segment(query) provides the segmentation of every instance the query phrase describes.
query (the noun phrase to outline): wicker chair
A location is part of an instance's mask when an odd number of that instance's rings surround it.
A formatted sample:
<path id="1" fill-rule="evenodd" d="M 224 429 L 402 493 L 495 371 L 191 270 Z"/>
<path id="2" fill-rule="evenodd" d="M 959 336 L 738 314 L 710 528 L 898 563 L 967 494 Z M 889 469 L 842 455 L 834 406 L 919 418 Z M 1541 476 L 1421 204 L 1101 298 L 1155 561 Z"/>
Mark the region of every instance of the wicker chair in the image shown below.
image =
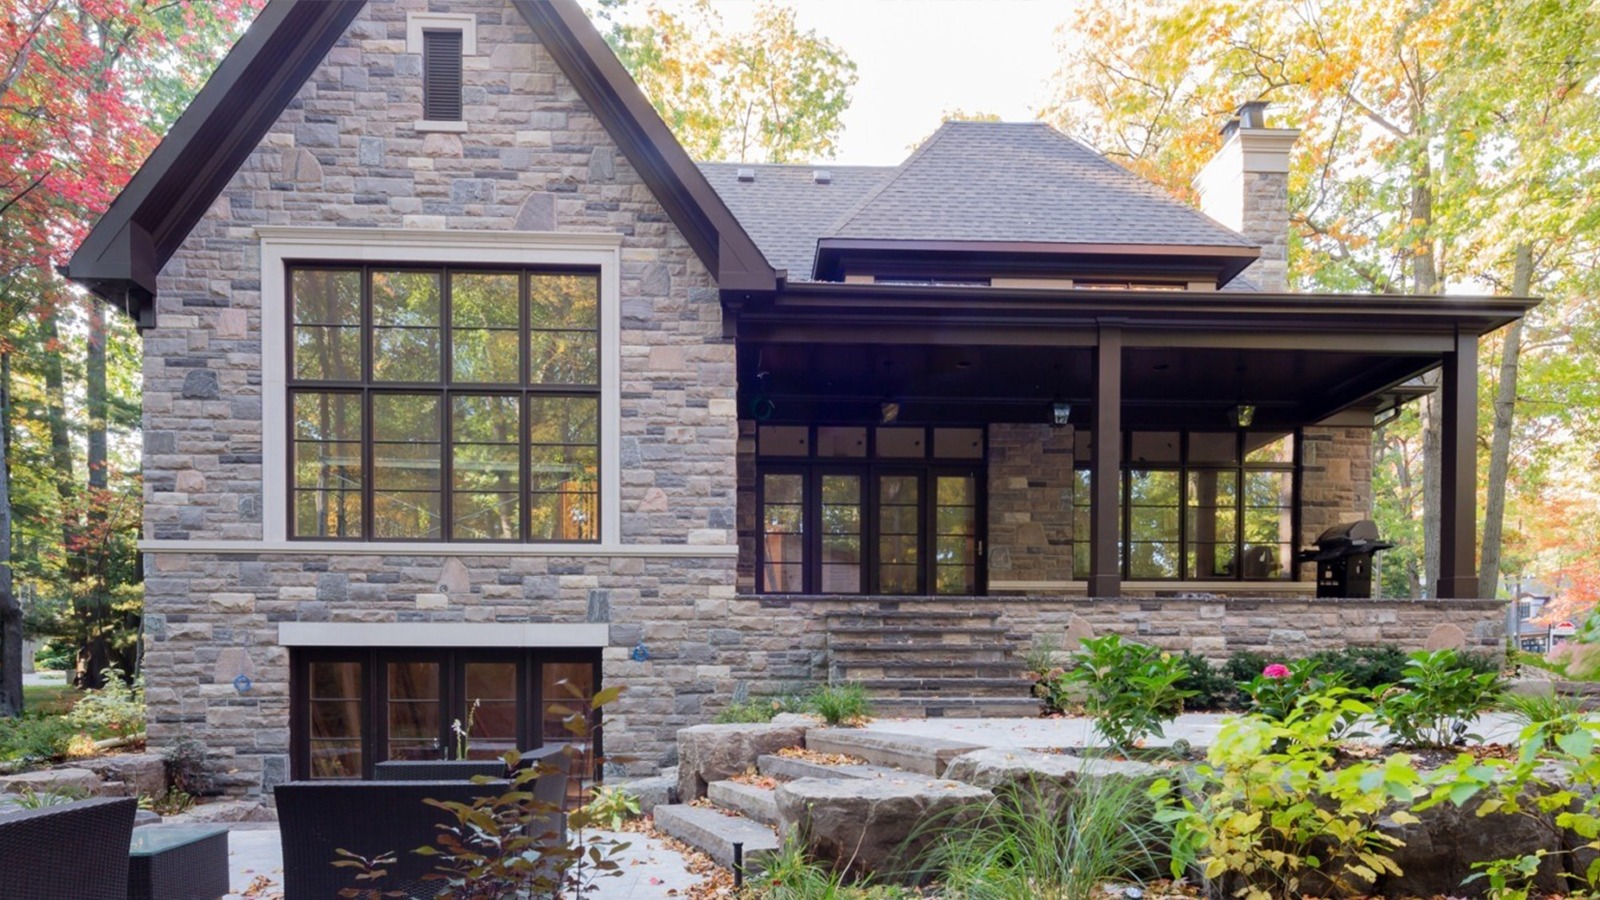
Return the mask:
<path id="1" fill-rule="evenodd" d="M 137 801 L 131 798 L 102 798 L 25 811 L 0 814 L 0 898 L 7 900 L 124 900 L 128 892 L 129 853 Z"/>
<path id="2" fill-rule="evenodd" d="M 412 853 L 418 846 L 436 846 L 437 825 L 455 824 L 454 816 L 425 803 L 426 799 L 470 803 L 479 797 L 498 796 L 510 788 L 506 780 L 480 784 L 452 779 L 448 781 L 335 781 L 282 783 L 275 788 L 283 856 L 284 889 L 286 900 L 319 900 L 337 896 L 341 888 L 373 887 L 386 891 L 403 891 L 410 897 L 433 897 L 444 885 L 423 878 L 435 870 L 438 859 Z M 369 858 L 392 852 L 397 862 L 386 867 L 388 875 L 375 885 L 354 881 L 354 869 L 333 866 L 341 849 Z"/>

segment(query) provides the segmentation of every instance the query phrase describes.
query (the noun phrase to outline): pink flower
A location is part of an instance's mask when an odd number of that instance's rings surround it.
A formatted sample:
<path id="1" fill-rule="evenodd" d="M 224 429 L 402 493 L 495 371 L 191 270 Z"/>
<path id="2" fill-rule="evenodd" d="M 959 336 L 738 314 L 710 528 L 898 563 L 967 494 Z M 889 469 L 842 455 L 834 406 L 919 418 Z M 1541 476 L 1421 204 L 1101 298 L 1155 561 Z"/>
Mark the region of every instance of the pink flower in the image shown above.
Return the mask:
<path id="1" fill-rule="evenodd" d="M 1263 676 L 1270 679 L 1283 679 L 1288 677 L 1292 674 L 1290 670 L 1286 665 L 1274 663 L 1266 666 L 1262 673 Z"/>

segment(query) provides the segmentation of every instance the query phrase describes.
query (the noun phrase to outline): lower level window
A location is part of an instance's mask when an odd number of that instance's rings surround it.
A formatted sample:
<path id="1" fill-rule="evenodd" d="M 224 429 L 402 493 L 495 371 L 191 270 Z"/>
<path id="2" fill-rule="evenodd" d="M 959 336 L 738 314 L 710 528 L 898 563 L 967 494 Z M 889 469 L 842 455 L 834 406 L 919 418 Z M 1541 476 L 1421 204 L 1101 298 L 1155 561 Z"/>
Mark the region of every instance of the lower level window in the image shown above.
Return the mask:
<path id="1" fill-rule="evenodd" d="M 377 763 L 389 760 L 496 759 L 513 750 L 523 751 L 554 743 L 577 743 L 591 761 L 599 752 L 572 730 L 572 716 L 583 711 L 599 687 L 600 668 L 597 651 L 371 648 L 295 650 L 293 665 L 291 737 L 294 779 L 371 779 Z M 468 733 L 463 741 L 452 726 L 458 721 Z"/>

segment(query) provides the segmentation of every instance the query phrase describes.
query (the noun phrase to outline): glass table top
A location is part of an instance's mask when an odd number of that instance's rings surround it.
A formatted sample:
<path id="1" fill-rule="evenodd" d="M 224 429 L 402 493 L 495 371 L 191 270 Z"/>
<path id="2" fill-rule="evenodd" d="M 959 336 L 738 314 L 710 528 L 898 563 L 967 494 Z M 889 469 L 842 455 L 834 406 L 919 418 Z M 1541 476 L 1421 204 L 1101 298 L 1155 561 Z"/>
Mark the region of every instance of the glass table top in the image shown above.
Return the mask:
<path id="1" fill-rule="evenodd" d="M 133 831 L 129 855 L 136 856 L 156 854 L 197 842 L 227 832 L 227 828 L 214 825 L 173 825 L 160 824 L 136 827 Z"/>

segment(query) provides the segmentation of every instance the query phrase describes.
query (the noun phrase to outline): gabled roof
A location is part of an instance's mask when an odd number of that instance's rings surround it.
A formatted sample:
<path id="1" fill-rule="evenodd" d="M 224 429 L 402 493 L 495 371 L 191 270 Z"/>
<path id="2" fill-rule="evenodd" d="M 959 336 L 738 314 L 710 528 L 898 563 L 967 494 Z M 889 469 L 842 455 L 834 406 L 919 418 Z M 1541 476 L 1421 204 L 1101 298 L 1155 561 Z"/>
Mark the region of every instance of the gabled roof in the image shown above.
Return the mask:
<path id="1" fill-rule="evenodd" d="M 157 275 L 363 7 L 365 0 L 271 0 L 74 254 L 63 273 L 132 313 L 142 328 L 153 326 Z M 588 104 L 723 290 L 759 293 L 777 288 L 777 274 L 688 156 L 574 0 L 513 0 L 514 4 Z"/>
<path id="2" fill-rule="evenodd" d="M 823 238 L 893 241 L 953 241 L 1254 247 L 1248 240 L 1147 181 L 1043 123 L 947 121 L 886 179 L 843 214 Z"/>
<path id="3" fill-rule="evenodd" d="M 774 266 L 787 270 L 790 281 L 810 280 L 818 236 L 826 233 L 841 215 L 858 204 L 865 194 L 896 171 L 894 166 L 845 166 L 822 163 L 802 165 L 723 163 L 700 163 L 700 168 Z M 754 177 L 741 182 L 739 171 L 746 170 Z M 826 180 L 817 176 L 826 172 Z"/>

